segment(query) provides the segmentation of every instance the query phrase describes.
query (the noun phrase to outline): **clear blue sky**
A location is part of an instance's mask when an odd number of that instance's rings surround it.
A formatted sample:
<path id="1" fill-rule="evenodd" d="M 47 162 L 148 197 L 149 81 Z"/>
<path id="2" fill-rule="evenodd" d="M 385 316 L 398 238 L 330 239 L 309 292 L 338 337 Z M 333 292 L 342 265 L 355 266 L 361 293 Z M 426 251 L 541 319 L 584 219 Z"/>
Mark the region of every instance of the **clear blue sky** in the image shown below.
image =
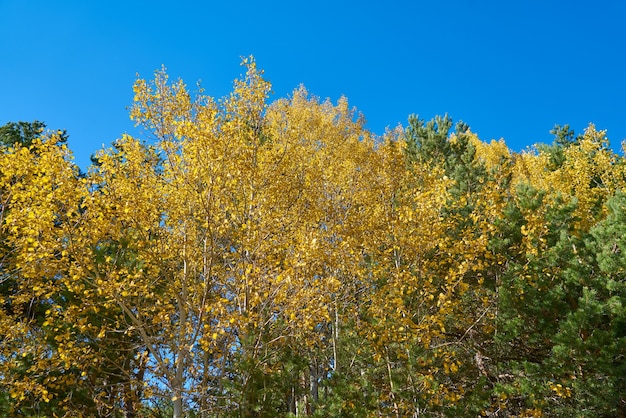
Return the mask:
<path id="1" fill-rule="evenodd" d="M 556 124 L 569 124 L 579 133 L 591 122 L 606 130 L 615 149 L 626 136 L 626 1 L 473 0 L 459 1 L 246 1 L 100 1 L 0 0 L 0 122 L 43 120 L 51 129 L 67 128 L 78 165 L 87 167 L 90 154 L 127 132 L 134 132 L 126 108 L 131 102 L 135 73 L 147 78 L 164 64 L 172 78 L 181 78 L 192 87 L 200 78 L 208 94 L 220 97 L 231 91 L 232 80 L 241 74 L 240 56 L 254 55 L 274 87 L 274 99 L 286 96 L 302 82 L 312 94 L 335 101 L 343 94 L 365 117 L 371 130 L 381 135 L 387 126 L 405 125 L 409 114 L 416 113 L 427 119 L 448 112 L 455 121 L 464 120 L 484 140 L 504 138 L 511 149 L 518 151 L 537 142 L 551 142 L 550 129 Z"/>

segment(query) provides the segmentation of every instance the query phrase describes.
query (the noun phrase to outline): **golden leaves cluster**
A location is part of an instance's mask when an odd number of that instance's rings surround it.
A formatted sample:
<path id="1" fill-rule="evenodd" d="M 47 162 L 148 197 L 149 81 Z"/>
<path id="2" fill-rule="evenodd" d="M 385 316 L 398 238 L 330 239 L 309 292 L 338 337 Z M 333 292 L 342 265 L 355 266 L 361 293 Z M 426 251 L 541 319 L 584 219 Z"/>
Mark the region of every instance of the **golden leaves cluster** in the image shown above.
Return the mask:
<path id="1" fill-rule="evenodd" d="M 376 382 L 381 413 L 409 414 L 418 404 L 426 410 L 459 403 L 474 380 L 487 374 L 477 359 L 495 330 L 499 277 L 507 258 L 489 247 L 509 198 L 520 200 L 516 187 L 529 182 L 555 199 L 561 196 L 578 201 L 575 214 L 583 228 L 599 216 L 597 203 L 624 186 L 623 168 L 607 147 L 605 136 L 591 125 L 579 142 L 566 148 L 562 166 L 552 167 L 547 152 L 511 154 L 503 142 L 482 143 L 473 132 L 464 133 L 476 151 L 475 161 L 489 174 L 476 177 L 473 189 L 454 197 L 456 182 L 443 167 L 407 161 L 404 131 L 393 129 L 377 139 L 365 128 L 365 120 L 342 98 L 335 103 L 312 96 L 301 86 L 288 97 L 268 103 L 271 86 L 252 58 L 244 60 L 246 74 L 234 83 L 232 94 L 219 100 L 188 89 L 182 81 L 171 82 L 164 68 L 156 72 L 153 81 L 136 80 L 131 118 L 153 135 L 147 143 L 126 134 L 99 153 L 88 173 L 80 176 L 66 147 L 52 134 L 27 147 L 11 147 L 0 153 L 0 197 L 1 213 L 0 280 L 8 284 L 0 314 L 0 382 L 17 404 L 54 403 L 67 410 L 80 410 L 79 402 L 67 393 L 81 393 L 102 409 L 117 404 L 140 406 L 150 396 L 171 400 L 176 416 L 182 416 L 184 404 L 216 412 L 225 395 L 210 392 L 224 383 L 233 364 L 251 364 L 265 375 L 284 372 L 278 355 L 287 351 L 320 367 L 325 377 L 370 361 L 369 376 Z M 521 233 L 526 254 L 540 253 L 548 232 L 542 211 L 524 210 Z M 570 388 L 550 384 L 555 396 L 570 397 Z M 358 338 L 356 353 L 351 351 L 350 338 Z M 252 370 L 238 370 L 247 383 Z"/>

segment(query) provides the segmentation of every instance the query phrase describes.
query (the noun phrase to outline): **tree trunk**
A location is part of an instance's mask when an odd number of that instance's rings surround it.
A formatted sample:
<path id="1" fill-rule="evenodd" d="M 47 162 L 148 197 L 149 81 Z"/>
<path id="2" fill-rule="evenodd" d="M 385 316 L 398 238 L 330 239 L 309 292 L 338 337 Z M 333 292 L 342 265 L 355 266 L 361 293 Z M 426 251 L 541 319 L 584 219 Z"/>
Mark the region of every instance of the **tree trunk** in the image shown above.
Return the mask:
<path id="1" fill-rule="evenodd" d="M 173 418 L 182 418 L 183 416 L 183 404 L 181 395 L 180 390 L 174 390 L 173 407 Z"/>
<path id="2" fill-rule="evenodd" d="M 316 405 L 318 401 L 319 397 L 319 388 L 318 381 L 319 383 L 318 369 L 317 362 L 314 361 L 310 366 L 310 373 L 309 377 L 310 383 L 310 388 L 311 400 L 310 413 L 314 414 L 316 409 Z"/>

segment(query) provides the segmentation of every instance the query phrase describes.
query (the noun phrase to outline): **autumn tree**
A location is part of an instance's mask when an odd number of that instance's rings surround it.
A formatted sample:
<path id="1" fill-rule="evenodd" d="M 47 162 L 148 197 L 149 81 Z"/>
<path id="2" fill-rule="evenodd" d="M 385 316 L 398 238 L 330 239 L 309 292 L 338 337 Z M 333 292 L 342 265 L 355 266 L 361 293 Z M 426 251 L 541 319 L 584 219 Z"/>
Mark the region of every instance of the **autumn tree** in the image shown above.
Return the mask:
<path id="1" fill-rule="evenodd" d="M 86 190 L 81 186 L 77 168 L 72 162 L 60 136 L 54 134 L 46 138 L 35 139 L 29 147 L 18 144 L 9 147 L 0 155 L 2 170 L 0 184 L 3 210 L 2 217 L 3 250 L 2 259 L 3 308 L 1 313 L 2 341 L 2 386 L 9 389 L 10 396 L 15 400 L 15 409 L 24 414 L 61 412 L 65 408 L 87 409 L 91 403 L 89 393 L 81 383 L 79 364 L 92 362 L 88 348 L 77 340 L 81 325 L 75 317 L 63 318 L 71 310 L 80 309 L 80 297 L 76 298 L 71 289 L 72 277 L 68 274 L 69 254 L 67 248 L 72 244 L 71 231 L 80 216 L 80 204 Z"/>
<path id="2" fill-rule="evenodd" d="M 342 98 L 335 102 L 314 97 L 302 86 L 270 103 L 271 86 L 251 57 L 243 60 L 244 74 L 234 82 L 232 93 L 218 99 L 170 79 L 164 67 L 150 80 L 136 78 L 131 117 L 146 133 L 145 139 L 124 135 L 95 154 L 89 172 L 80 174 L 65 143 L 65 132 L 42 132 L 43 124 L 10 124 L 0 130 L 0 414 L 11 416 L 231 416 L 235 417 L 314 416 L 614 416 L 624 413 L 626 320 L 624 309 L 625 159 L 612 151 L 605 133 L 591 125 L 581 136 L 557 125 L 554 143 L 513 154 L 502 141 L 483 142 L 464 122 L 455 124 L 448 115 L 426 122 L 412 115 L 406 128 L 399 127 L 378 138 L 365 128 L 365 119 Z"/>

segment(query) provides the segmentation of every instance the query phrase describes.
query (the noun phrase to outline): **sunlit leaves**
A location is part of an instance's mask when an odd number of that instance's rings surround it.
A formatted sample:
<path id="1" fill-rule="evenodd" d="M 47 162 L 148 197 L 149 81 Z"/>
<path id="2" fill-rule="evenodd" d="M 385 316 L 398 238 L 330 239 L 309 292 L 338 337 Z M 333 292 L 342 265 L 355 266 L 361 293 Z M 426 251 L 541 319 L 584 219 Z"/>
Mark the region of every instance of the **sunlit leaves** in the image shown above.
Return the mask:
<path id="1" fill-rule="evenodd" d="M 136 79 L 131 117 L 148 135 L 143 139 L 125 135 L 97 153 L 88 174 L 81 174 L 72 163 L 62 132 L 3 147 L 0 156 L 0 297 L 0 391 L 14 414 L 142 416 L 160 408 L 180 417 L 194 412 L 201 416 L 495 416 L 571 416 L 583 410 L 596 415 L 615 413 L 623 399 L 624 285 L 624 160 L 611 150 L 604 133 L 591 126 L 577 138 L 567 128 L 555 129 L 556 143 L 518 154 L 510 151 L 502 141 L 483 142 L 464 124 L 445 116 L 426 122 L 411 116 L 407 130 L 398 127 L 377 138 L 365 129 L 365 120 L 342 98 L 335 102 L 314 97 L 303 86 L 270 104 L 271 85 L 251 57 L 243 60 L 244 72 L 229 95 L 218 100 L 170 79 L 163 68 L 150 80 Z"/>

